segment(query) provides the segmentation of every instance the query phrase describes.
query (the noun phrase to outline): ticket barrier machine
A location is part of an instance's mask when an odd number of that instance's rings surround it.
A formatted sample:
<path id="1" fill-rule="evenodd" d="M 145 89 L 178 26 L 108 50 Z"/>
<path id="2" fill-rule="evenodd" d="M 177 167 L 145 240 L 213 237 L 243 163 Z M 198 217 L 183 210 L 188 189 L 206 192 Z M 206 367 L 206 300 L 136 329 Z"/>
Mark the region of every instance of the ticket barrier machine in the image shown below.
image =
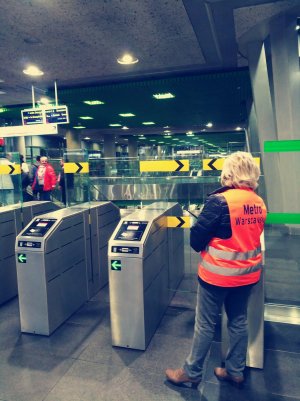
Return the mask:
<path id="1" fill-rule="evenodd" d="M 63 209 L 34 218 L 18 236 L 16 240 L 16 257 L 21 327 L 21 332 L 49 335 L 87 300 L 87 286 L 84 223 L 85 214 L 83 210 Z"/>
<path id="2" fill-rule="evenodd" d="M 174 203 L 161 210 L 142 209 L 124 217 L 120 222 L 109 241 L 109 280 L 112 338 L 112 345 L 129 348 L 145 350 L 151 339 L 170 301 L 170 281 L 173 273 L 177 277 L 176 268 L 183 272 L 183 266 L 169 264 L 170 253 L 174 252 L 174 243 L 172 247 L 166 224 L 166 216 L 182 215 L 182 209 L 178 204 Z M 179 246 L 177 255 L 178 259 L 183 261 L 184 246 Z"/>
<path id="3" fill-rule="evenodd" d="M 28 224 L 35 215 L 47 212 L 58 208 L 54 203 L 46 201 L 44 202 L 36 201 L 24 203 L 23 205 L 17 204 L 6 206 L 0 208 L 0 305 L 17 295 L 17 281 L 15 255 L 15 239 L 24 226 Z"/>
<path id="4" fill-rule="evenodd" d="M 43 215 L 31 222 L 19 235 L 16 242 L 16 249 L 21 325 L 21 331 L 32 333 L 49 335 L 85 302 L 107 283 L 108 276 L 107 247 L 108 240 L 120 219 L 120 213 L 118 208 L 110 202 L 93 202 L 79 205 Z"/>
<path id="5" fill-rule="evenodd" d="M 87 260 L 86 260 L 88 295 L 88 299 L 89 299 L 108 283 L 108 258 L 107 254 L 108 250 L 108 242 L 112 234 L 120 220 L 120 209 L 108 200 L 103 202 L 93 202 L 81 204 L 73 207 L 70 209 L 84 209 L 89 213 L 85 217 L 85 227 L 86 249 Z"/>
<path id="6" fill-rule="evenodd" d="M 264 281 L 264 268 L 263 269 L 260 280 L 253 288 L 252 288 L 248 303 L 248 346 L 246 362 L 247 367 L 263 369 L 264 363 L 264 304 L 265 300 Z M 225 361 L 229 344 L 229 339 L 227 329 L 227 319 L 225 311 L 223 309 L 222 316 L 222 359 Z M 264 232 L 261 236 L 262 263 L 263 268 L 265 264 L 265 249 Z"/>

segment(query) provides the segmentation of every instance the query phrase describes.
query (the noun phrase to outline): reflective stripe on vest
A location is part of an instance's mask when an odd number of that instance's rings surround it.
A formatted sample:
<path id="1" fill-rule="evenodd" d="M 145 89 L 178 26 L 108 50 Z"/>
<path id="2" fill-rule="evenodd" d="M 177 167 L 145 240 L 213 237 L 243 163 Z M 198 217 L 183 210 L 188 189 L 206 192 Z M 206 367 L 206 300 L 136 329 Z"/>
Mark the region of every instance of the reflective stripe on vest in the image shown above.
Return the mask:
<path id="1" fill-rule="evenodd" d="M 221 258 L 225 260 L 247 260 L 254 257 L 258 256 L 261 252 L 261 248 L 259 247 L 256 249 L 251 251 L 243 252 L 234 252 L 219 250 L 211 246 L 209 246 L 207 250 L 208 254 L 209 254 L 214 257 Z"/>
<path id="2" fill-rule="evenodd" d="M 226 268 L 213 265 L 202 259 L 201 261 L 200 259 L 200 264 L 209 272 L 224 276 L 237 276 L 244 275 L 260 271 L 261 269 L 261 262 L 255 265 L 249 267 L 237 268 Z"/>

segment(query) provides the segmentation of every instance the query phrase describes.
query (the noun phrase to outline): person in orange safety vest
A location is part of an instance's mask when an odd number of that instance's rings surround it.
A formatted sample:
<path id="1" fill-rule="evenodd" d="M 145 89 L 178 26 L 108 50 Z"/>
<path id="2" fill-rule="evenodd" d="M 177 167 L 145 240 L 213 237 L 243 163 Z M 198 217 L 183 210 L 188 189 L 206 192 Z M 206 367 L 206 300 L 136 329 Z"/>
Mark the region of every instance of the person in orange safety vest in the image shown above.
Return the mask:
<path id="1" fill-rule="evenodd" d="M 219 380 L 228 381 L 235 385 L 240 386 L 244 381 L 243 371 L 245 367 L 248 339 L 247 316 L 247 308 L 248 300 L 252 287 L 260 280 L 262 256 L 260 245 L 260 237 L 263 230 L 266 217 L 266 207 L 263 200 L 254 191 L 257 187 L 260 174 L 259 167 L 249 152 L 236 152 L 226 158 L 221 175 L 221 181 L 222 187 L 210 194 L 197 221 L 191 229 L 190 242 L 193 249 L 201 254 L 198 269 L 198 286 L 196 312 L 193 342 L 191 350 L 182 368 L 165 370 L 167 379 L 174 384 L 191 383 L 192 387 L 197 387 L 202 379 L 203 365 L 213 339 L 216 325 L 218 321 L 223 303 L 228 319 L 228 329 L 230 346 L 225 363 L 225 368 L 218 367 L 214 369 L 214 374 Z"/>

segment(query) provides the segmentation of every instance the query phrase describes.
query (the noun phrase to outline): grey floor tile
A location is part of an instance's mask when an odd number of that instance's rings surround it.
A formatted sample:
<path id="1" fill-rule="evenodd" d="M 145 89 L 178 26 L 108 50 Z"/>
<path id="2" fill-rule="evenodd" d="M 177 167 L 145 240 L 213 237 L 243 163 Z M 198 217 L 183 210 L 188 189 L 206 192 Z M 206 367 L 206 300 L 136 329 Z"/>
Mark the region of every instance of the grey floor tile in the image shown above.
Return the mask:
<path id="1" fill-rule="evenodd" d="M 168 401 L 200 399 L 199 394 L 197 398 L 191 398 L 191 390 L 182 388 L 178 392 L 164 384 L 164 375 L 150 372 L 142 372 L 126 367 L 105 365 L 82 361 L 77 361 L 49 394 L 45 401 L 138 401 L 153 401 L 157 400 L 162 401 Z"/>
<path id="2" fill-rule="evenodd" d="M 17 348 L 12 351 L 0 351 L 0 398 L 9 401 L 42 401 L 59 380 L 67 371 L 75 360 L 62 358 L 54 356 L 36 355 L 25 352 L 21 349 Z"/>
<path id="3" fill-rule="evenodd" d="M 299 325 L 292 325 L 283 323 L 265 322 L 265 348 L 269 349 L 293 352 L 300 353 L 300 346 Z"/>
<path id="4" fill-rule="evenodd" d="M 18 297 L 14 297 L 14 298 L 1 305 L 0 306 L 0 321 L 4 317 L 8 315 L 15 315 L 19 314 L 19 308 Z"/>

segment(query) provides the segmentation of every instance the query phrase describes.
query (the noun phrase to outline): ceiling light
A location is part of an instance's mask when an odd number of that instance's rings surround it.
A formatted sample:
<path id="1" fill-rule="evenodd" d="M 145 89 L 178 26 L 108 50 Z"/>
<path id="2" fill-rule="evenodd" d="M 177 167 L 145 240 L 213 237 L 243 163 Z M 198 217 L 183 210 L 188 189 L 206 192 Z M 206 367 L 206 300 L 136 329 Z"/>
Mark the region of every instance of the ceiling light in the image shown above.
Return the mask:
<path id="1" fill-rule="evenodd" d="M 238 126 L 238 127 L 235 128 L 236 131 L 238 131 L 242 130 L 242 128 Z"/>
<path id="2" fill-rule="evenodd" d="M 167 133 L 171 133 L 171 131 L 169 130 L 165 130 L 162 132 Z"/>
<path id="3" fill-rule="evenodd" d="M 155 122 L 142 122 L 143 125 L 155 125 Z"/>
<path id="4" fill-rule="evenodd" d="M 164 99 L 175 98 L 175 94 L 174 96 L 173 94 L 169 92 L 170 93 L 163 93 L 153 94 L 153 97 L 156 99 L 161 100 L 159 99 Z"/>
<path id="5" fill-rule="evenodd" d="M 92 138 L 88 137 L 86 137 L 82 139 L 86 140 L 90 140 Z"/>
<path id="6" fill-rule="evenodd" d="M 164 144 L 164 142 L 163 141 L 159 141 L 158 144 Z"/>
<path id="7" fill-rule="evenodd" d="M 39 101 L 39 103 L 46 104 L 44 105 L 49 104 L 50 100 L 46 97 L 41 97 Z"/>
<path id="8" fill-rule="evenodd" d="M 127 53 L 128 54 L 124 54 L 121 58 L 116 59 L 119 64 L 129 65 L 137 63 L 139 60 L 131 55 Z"/>
<path id="9" fill-rule="evenodd" d="M 120 127 L 123 125 L 119 124 L 115 123 L 117 124 L 109 124 L 109 126 L 114 127 Z"/>
<path id="10" fill-rule="evenodd" d="M 155 142 L 157 140 L 153 139 L 148 140 L 151 142 Z"/>
<path id="11" fill-rule="evenodd" d="M 133 117 L 136 115 L 132 113 L 120 113 L 119 116 L 124 117 Z"/>
<path id="12" fill-rule="evenodd" d="M 42 71 L 37 67 L 33 65 L 30 66 L 26 68 L 28 69 L 24 69 L 23 72 L 24 74 L 32 76 L 40 76 L 44 75 L 44 72 Z"/>
<path id="13" fill-rule="evenodd" d="M 105 102 L 98 100 L 87 100 L 85 101 L 82 102 L 89 105 L 100 105 L 105 104 Z"/>
<path id="14" fill-rule="evenodd" d="M 210 127 L 209 128 L 213 127 L 213 123 L 209 122 L 206 124 L 206 127 Z"/>
<path id="15" fill-rule="evenodd" d="M 0 95 L 6 94 L 6 92 L 1 90 L 0 93 Z"/>
<path id="16" fill-rule="evenodd" d="M 170 135 L 164 135 L 164 138 L 172 138 L 172 136 Z"/>
<path id="17" fill-rule="evenodd" d="M 73 126 L 74 129 L 83 129 L 87 127 L 81 126 Z"/>
<path id="18" fill-rule="evenodd" d="M 0 113 L 4 113 L 5 112 L 9 110 L 6 108 L 0 108 Z"/>
<path id="19" fill-rule="evenodd" d="M 142 140 L 146 140 L 146 137 L 141 137 L 138 139 Z"/>
<path id="20" fill-rule="evenodd" d="M 123 126 L 122 128 L 123 130 L 127 130 L 130 129 L 126 126 Z"/>
<path id="21" fill-rule="evenodd" d="M 92 120 L 93 118 L 94 117 L 86 116 L 81 116 L 78 118 L 85 120 Z"/>

